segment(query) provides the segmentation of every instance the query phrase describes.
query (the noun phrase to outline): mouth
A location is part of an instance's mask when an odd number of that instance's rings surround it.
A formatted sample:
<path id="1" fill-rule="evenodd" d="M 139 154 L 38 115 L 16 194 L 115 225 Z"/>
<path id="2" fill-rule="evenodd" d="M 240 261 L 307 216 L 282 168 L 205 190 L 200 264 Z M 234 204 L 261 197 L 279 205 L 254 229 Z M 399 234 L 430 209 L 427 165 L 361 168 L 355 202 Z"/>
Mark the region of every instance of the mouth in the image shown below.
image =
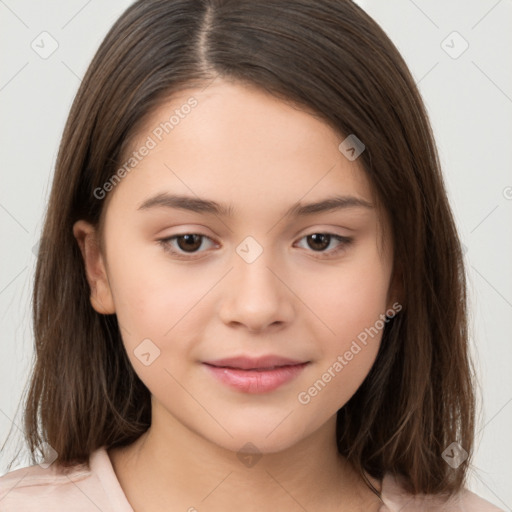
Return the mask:
<path id="1" fill-rule="evenodd" d="M 203 364 L 206 364 L 217 367 L 244 370 L 271 370 L 286 366 L 294 366 L 309 362 L 272 355 L 268 355 L 258 357 L 242 356 L 237 357 L 220 359 L 211 361 L 207 361 Z"/>
<path id="2" fill-rule="evenodd" d="M 276 356 L 266 356 L 258 358 L 242 357 L 210 361 L 202 363 L 209 373 L 221 383 L 240 392 L 249 393 L 265 393 L 273 391 L 297 377 L 310 362 L 290 359 Z"/>

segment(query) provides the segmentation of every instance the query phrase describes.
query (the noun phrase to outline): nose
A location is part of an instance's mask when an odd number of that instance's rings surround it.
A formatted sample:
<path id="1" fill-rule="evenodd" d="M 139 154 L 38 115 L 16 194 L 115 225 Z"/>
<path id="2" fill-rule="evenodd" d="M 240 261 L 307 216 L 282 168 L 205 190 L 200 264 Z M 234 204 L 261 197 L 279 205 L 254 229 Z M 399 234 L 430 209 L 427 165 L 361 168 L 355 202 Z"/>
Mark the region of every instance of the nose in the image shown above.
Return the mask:
<path id="1" fill-rule="evenodd" d="M 222 301 L 219 313 L 221 320 L 227 325 L 240 328 L 244 327 L 248 332 L 260 332 L 273 328 L 277 329 L 289 324 L 294 317 L 293 295 L 286 283 L 286 276 L 280 275 L 276 265 L 272 265 L 270 252 L 265 251 L 254 261 L 249 263 L 235 254 L 233 260 L 234 267 L 225 281 L 222 293 Z"/>

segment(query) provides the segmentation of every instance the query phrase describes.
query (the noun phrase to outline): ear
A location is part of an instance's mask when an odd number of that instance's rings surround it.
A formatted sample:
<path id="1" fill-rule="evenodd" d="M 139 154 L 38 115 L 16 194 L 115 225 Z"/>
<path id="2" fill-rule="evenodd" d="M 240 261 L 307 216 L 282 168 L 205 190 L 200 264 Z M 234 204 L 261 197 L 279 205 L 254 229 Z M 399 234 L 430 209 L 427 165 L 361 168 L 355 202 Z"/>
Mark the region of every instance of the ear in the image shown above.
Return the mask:
<path id="1" fill-rule="evenodd" d="M 73 234 L 80 248 L 84 262 L 87 279 L 91 292 L 90 299 L 92 307 L 100 314 L 111 314 L 115 313 L 115 308 L 112 293 L 108 279 L 104 257 L 101 251 L 97 231 L 91 224 L 83 220 L 78 220 L 73 226 Z"/>

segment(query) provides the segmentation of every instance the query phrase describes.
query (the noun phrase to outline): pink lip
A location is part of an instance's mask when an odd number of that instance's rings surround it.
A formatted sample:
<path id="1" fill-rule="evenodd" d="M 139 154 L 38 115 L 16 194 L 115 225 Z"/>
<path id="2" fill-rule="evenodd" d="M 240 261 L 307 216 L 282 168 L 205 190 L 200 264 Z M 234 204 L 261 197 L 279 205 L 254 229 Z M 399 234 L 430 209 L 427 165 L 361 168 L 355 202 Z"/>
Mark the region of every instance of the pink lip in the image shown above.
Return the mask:
<path id="1" fill-rule="evenodd" d="M 276 356 L 266 356 L 257 358 L 241 357 L 204 362 L 205 367 L 218 379 L 223 383 L 240 391 L 248 393 L 263 393 L 272 391 L 296 377 L 309 362 L 304 362 Z"/>

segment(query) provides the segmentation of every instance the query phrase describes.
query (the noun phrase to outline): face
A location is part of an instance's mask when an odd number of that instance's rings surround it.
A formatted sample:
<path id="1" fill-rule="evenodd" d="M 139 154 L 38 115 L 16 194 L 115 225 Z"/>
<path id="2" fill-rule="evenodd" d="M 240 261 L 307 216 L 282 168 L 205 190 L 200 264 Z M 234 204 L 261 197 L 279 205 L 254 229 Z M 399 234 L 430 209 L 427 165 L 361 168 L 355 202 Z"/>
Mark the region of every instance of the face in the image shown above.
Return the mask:
<path id="1" fill-rule="evenodd" d="M 294 445 L 330 422 L 362 383 L 376 359 L 384 324 L 396 298 L 389 293 L 393 259 L 391 242 L 380 247 L 380 234 L 388 221 L 372 200 L 372 190 L 357 160 L 350 161 L 337 148 L 344 139 L 316 117 L 253 88 L 219 81 L 204 90 L 184 90 L 155 112 L 128 153 L 133 166 L 120 181 L 103 189 L 109 190 L 104 204 L 103 251 L 97 250 L 98 232 L 81 220 L 73 229 L 84 254 L 93 307 L 100 313 L 116 313 L 130 363 L 152 394 L 153 422 L 179 424 L 218 445 L 235 451 L 250 441 L 262 452 L 275 452 Z M 330 209 L 304 206 L 342 197 L 351 198 Z"/>

